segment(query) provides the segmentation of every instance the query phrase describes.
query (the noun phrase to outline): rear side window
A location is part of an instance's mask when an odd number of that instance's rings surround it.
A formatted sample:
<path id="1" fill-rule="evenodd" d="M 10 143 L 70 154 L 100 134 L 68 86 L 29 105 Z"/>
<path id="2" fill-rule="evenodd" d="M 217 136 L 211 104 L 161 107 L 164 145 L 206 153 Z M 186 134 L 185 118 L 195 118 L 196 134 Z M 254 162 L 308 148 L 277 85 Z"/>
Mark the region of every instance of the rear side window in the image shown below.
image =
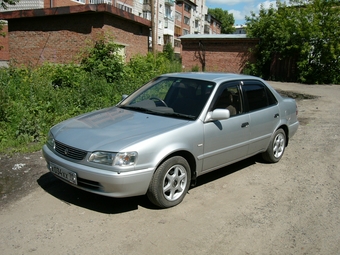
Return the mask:
<path id="1" fill-rule="evenodd" d="M 258 81 L 245 81 L 242 87 L 243 92 L 245 96 L 246 102 L 247 100 L 248 111 L 254 111 L 271 106 L 277 104 L 277 101 L 275 97 L 269 89 L 262 83 Z"/>

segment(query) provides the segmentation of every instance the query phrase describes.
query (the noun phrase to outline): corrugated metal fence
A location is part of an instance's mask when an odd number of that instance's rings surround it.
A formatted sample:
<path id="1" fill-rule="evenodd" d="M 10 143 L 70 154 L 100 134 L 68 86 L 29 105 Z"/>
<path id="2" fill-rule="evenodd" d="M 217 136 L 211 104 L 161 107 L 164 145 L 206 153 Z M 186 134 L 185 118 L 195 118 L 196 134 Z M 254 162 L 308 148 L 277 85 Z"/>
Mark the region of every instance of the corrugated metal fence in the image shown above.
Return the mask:
<path id="1" fill-rule="evenodd" d="M 289 82 L 293 82 L 297 81 L 297 63 L 296 65 L 297 59 L 297 55 L 295 55 L 287 57 L 282 58 L 279 54 L 274 54 L 272 58 L 272 60 L 270 68 L 270 78 L 273 80 L 284 81 Z"/>

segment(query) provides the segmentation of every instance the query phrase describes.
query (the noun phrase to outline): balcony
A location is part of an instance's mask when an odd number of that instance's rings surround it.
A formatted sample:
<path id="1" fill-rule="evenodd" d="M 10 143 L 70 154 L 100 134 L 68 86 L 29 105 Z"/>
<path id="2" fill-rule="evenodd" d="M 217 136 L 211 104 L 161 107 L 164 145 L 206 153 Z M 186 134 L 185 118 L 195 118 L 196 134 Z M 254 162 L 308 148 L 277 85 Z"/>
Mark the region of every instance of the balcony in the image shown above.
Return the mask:
<path id="1" fill-rule="evenodd" d="M 168 19 L 164 19 L 164 29 L 163 34 L 165 35 L 169 35 L 173 36 L 174 34 L 174 21 Z"/>
<path id="2" fill-rule="evenodd" d="M 173 16 L 171 14 L 167 14 L 167 12 L 164 16 L 164 20 L 174 21 Z"/>
<path id="3" fill-rule="evenodd" d="M 175 0 L 165 0 L 164 3 L 165 1 L 165 5 L 167 5 L 174 6 L 175 2 Z"/>
<path id="4" fill-rule="evenodd" d="M 90 0 L 90 4 L 108 4 L 112 5 L 112 0 Z"/>
<path id="5" fill-rule="evenodd" d="M 144 0 L 143 3 L 143 11 L 146 11 L 151 12 L 151 1 L 149 0 Z"/>
<path id="6" fill-rule="evenodd" d="M 178 26 L 175 26 L 175 28 L 174 35 L 178 37 L 182 35 L 182 28 Z"/>
<path id="7" fill-rule="evenodd" d="M 196 13 L 194 16 L 195 20 L 201 20 L 201 18 L 200 14 Z"/>

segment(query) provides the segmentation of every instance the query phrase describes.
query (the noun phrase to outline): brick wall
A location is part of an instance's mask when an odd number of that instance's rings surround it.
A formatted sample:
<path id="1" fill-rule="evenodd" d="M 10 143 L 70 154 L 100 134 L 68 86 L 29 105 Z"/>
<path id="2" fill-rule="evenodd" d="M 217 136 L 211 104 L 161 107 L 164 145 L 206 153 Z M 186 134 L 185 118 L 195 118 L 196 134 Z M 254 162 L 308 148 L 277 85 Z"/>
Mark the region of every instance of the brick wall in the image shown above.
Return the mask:
<path id="1" fill-rule="evenodd" d="M 0 37 L 0 61 L 8 61 L 10 57 L 9 54 L 8 36 L 8 26 L 6 25 L 4 25 L 2 30 L 0 32 L 1 32 L 5 33 L 5 37 L 1 36 Z"/>
<path id="2" fill-rule="evenodd" d="M 204 64 L 205 64 L 205 71 L 220 72 L 242 73 L 246 63 L 249 61 L 254 61 L 252 54 L 248 51 L 258 43 L 257 39 L 245 39 L 218 39 L 220 40 L 212 39 L 182 39 L 182 63 L 185 70 L 190 71 L 194 67 L 198 66 L 201 72 Z"/>
<path id="3" fill-rule="evenodd" d="M 145 55 L 148 51 L 148 41 L 149 29 L 147 26 L 123 19 L 105 12 L 90 12 L 90 13 L 50 16 L 42 16 L 36 17 L 15 19 L 9 20 L 9 41 L 11 58 L 16 64 L 33 65 L 39 65 L 45 62 L 60 63 L 68 63 L 75 60 L 81 50 L 87 46 L 87 42 L 96 40 L 100 34 L 107 32 L 113 36 L 116 43 L 124 45 L 126 49 L 126 59 L 128 60 L 133 56 L 137 54 Z"/>

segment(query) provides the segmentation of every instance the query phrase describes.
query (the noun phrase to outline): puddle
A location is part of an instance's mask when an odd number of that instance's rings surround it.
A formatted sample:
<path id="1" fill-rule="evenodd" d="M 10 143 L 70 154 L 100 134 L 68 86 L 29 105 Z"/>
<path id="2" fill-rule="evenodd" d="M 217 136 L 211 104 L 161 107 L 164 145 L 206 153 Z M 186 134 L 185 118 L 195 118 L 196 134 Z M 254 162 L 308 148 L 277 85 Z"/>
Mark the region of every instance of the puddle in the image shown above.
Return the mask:
<path id="1" fill-rule="evenodd" d="M 294 99 L 298 101 L 299 100 L 311 99 L 315 99 L 319 97 L 318 96 L 310 95 L 311 94 L 298 93 L 290 91 L 285 91 L 277 89 L 275 90 L 282 96 L 289 97 Z"/>

